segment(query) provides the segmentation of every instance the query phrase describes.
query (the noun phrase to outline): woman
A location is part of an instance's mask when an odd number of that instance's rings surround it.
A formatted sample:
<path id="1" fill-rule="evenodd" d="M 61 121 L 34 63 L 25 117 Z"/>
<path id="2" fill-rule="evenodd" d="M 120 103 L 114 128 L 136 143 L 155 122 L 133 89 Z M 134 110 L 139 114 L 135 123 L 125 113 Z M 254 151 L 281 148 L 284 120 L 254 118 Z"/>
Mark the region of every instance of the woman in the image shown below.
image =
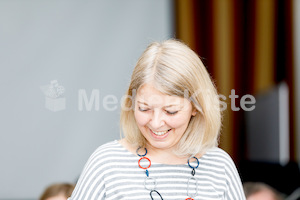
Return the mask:
<path id="1" fill-rule="evenodd" d="M 150 199 L 179 200 L 187 199 L 202 200 L 210 200 L 224 199 L 241 200 L 245 199 L 240 179 L 235 166 L 230 157 L 222 150 L 217 147 L 218 140 L 221 124 L 220 104 L 216 90 L 203 64 L 197 55 L 188 47 L 179 41 L 169 40 L 161 43 L 154 42 L 148 46 L 138 61 L 132 75 L 131 80 L 121 112 L 121 126 L 125 137 L 119 141 L 115 141 L 102 145 L 92 154 L 85 167 L 70 200 L 94 199 L 127 200 L 141 199 L 146 200 Z"/>

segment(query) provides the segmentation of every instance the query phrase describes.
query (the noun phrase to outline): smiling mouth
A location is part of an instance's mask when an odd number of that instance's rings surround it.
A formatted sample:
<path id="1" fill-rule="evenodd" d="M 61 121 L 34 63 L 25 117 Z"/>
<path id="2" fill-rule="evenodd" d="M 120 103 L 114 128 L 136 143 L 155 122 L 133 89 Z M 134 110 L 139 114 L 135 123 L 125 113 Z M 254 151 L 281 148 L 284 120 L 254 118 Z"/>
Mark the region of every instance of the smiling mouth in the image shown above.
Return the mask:
<path id="1" fill-rule="evenodd" d="M 150 129 L 152 133 L 153 133 L 158 136 L 162 136 L 169 132 L 171 129 L 164 131 L 154 131 L 151 129 Z"/>

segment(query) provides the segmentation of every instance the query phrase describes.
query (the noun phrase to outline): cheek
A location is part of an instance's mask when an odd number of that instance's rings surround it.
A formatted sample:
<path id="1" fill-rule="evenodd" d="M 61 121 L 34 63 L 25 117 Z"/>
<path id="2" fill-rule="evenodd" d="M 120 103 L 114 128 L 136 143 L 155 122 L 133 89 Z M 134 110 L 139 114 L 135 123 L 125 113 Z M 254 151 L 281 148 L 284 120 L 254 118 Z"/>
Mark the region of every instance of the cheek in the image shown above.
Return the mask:
<path id="1" fill-rule="evenodd" d="M 187 127 L 188 123 L 189 123 L 190 117 L 189 117 L 176 116 L 172 117 L 172 120 L 168 120 L 168 125 L 172 127 L 173 128 L 182 128 Z"/>
<path id="2" fill-rule="evenodd" d="M 147 118 L 149 118 L 147 114 L 143 113 L 137 111 L 137 112 L 134 113 L 135 119 L 139 127 L 140 126 L 144 126 L 148 123 L 149 119 Z"/>

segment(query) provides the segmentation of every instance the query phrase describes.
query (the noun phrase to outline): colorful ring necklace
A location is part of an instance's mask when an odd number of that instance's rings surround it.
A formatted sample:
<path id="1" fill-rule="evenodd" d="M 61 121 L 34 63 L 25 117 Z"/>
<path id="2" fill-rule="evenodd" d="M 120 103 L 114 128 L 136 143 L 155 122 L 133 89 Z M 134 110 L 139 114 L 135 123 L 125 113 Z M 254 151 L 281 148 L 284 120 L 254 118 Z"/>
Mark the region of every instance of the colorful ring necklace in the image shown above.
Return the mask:
<path id="1" fill-rule="evenodd" d="M 142 148 L 140 147 L 136 150 L 136 154 L 140 157 L 141 157 L 138 162 L 138 165 L 140 168 L 145 170 L 146 177 L 144 181 L 144 185 L 145 189 L 150 190 L 150 194 L 151 200 L 154 200 L 152 194 L 155 193 L 159 196 L 161 200 L 163 200 L 163 198 L 160 193 L 156 190 L 157 182 L 155 178 L 149 177 L 149 173 L 148 168 L 152 167 L 151 166 L 151 161 L 147 156 L 146 158 L 147 153 L 147 149 L 145 147 L 145 154 L 141 155 L 140 153 L 139 155 L 139 150 Z M 196 172 L 196 170 L 194 169 L 198 168 L 199 164 L 199 161 L 197 157 L 190 157 L 187 162 L 189 167 L 192 168 L 192 172 L 191 173 L 192 177 L 188 178 L 187 189 L 187 196 L 190 196 L 184 200 L 195 200 L 193 199 L 198 193 L 198 180 L 194 177 Z M 194 181 L 196 185 L 196 188 L 194 193 L 191 193 L 190 190 L 191 181 Z M 193 167 L 190 163 L 190 161 L 192 158 L 196 159 L 197 163 L 197 166 Z M 141 164 L 140 164 L 142 160 L 147 160 L 149 163 L 149 165 L 145 167 L 141 166 Z"/>

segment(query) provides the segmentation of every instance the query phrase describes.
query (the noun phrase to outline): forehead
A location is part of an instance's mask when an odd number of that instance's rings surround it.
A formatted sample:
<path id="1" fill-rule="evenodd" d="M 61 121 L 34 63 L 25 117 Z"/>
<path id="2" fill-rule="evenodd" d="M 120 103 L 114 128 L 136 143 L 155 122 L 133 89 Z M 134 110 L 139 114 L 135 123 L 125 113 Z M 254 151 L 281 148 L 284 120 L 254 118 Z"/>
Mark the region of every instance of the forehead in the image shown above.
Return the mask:
<path id="1" fill-rule="evenodd" d="M 167 95 L 161 92 L 151 85 L 150 84 L 146 84 L 140 88 L 137 92 L 136 98 L 137 100 L 150 105 L 151 105 L 172 104 L 177 105 L 181 104 L 187 101 L 187 102 L 189 101 L 181 97 L 175 96 Z"/>

